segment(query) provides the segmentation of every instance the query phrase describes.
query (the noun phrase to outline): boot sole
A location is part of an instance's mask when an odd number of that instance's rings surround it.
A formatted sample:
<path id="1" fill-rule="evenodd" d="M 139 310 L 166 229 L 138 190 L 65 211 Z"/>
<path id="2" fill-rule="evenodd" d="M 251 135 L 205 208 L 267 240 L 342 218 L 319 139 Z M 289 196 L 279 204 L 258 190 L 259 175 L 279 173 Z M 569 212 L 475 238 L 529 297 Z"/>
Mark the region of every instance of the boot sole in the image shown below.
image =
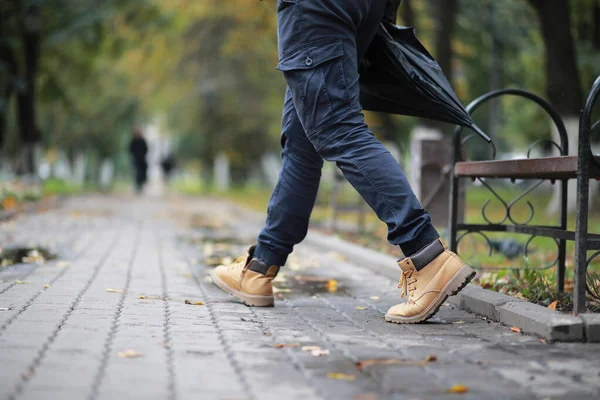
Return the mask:
<path id="1" fill-rule="evenodd" d="M 240 300 L 244 304 L 248 306 L 259 307 L 274 307 L 274 296 L 268 296 L 252 295 L 241 292 L 234 289 L 229 286 L 216 275 L 215 270 L 211 270 L 211 276 L 214 283 L 220 288 L 226 292 L 234 296 Z"/>
<path id="2" fill-rule="evenodd" d="M 442 304 L 446 301 L 449 296 L 458 294 L 475 276 L 476 272 L 465 264 L 448 282 L 434 301 L 423 311 L 419 314 L 409 317 L 403 317 L 386 314 L 385 319 L 386 321 L 400 324 L 410 324 L 423 322 L 432 317 L 438 312 Z"/>

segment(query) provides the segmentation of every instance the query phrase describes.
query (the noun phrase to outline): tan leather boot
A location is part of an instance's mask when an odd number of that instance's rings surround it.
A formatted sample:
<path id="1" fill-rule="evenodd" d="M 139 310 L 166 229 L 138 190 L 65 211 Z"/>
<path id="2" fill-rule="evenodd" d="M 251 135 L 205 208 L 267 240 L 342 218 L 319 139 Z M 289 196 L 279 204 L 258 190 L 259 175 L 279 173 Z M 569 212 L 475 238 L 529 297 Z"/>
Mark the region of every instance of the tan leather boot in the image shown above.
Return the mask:
<path id="1" fill-rule="evenodd" d="M 268 266 L 259 260 L 252 258 L 255 246 L 251 246 L 247 252 L 230 265 L 220 265 L 210 273 L 215 284 L 225 291 L 233 295 L 249 306 L 257 306 L 266 307 L 274 305 L 274 300 L 272 284 L 272 280 L 277 274 L 279 267 L 275 266 Z"/>
<path id="2" fill-rule="evenodd" d="M 422 322 L 433 316 L 448 297 L 456 294 L 475 276 L 475 272 L 468 266 L 454 253 L 448 250 L 442 240 L 437 240 L 410 257 L 397 262 L 402 270 L 401 278 L 398 287 L 402 287 L 402 297 L 407 296 L 407 302 L 396 305 L 390 308 L 385 316 L 386 321 L 397 323 L 417 323 Z M 425 266 L 417 272 L 416 266 Z"/>

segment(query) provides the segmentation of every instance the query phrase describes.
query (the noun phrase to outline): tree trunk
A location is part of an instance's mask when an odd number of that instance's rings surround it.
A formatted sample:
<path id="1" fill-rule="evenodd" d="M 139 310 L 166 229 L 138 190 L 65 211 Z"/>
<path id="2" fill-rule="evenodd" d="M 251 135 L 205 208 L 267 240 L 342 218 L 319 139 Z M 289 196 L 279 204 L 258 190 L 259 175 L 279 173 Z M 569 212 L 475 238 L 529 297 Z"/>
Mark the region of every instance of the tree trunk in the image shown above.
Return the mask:
<path id="1" fill-rule="evenodd" d="M 14 81 L 18 74 L 17 63 L 13 52 L 10 46 L 6 43 L 4 38 L 0 38 L 1 42 L 0 43 L 0 63 L 4 65 L 4 70 L 0 72 L 0 149 L 2 148 L 6 135 L 6 122 L 10 101 L 14 92 Z"/>
<path id="2" fill-rule="evenodd" d="M 538 0 L 528 0 L 537 13 L 539 18 L 545 49 L 546 91 L 550 102 L 561 116 L 567 128 L 569 150 L 569 154 L 576 155 L 578 148 L 578 120 L 584 95 L 581 86 L 579 72 L 577 66 L 575 47 L 571 33 L 571 26 L 569 4 L 568 0 L 556 0 L 552 1 Z M 568 193 L 567 208 L 569 212 L 575 212 L 577 187 L 575 180 L 570 180 Z M 555 186 L 553 197 L 548 207 L 548 212 L 555 214 L 559 211 L 560 204 L 559 197 L 559 185 Z M 590 193 L 595 193 L 598 187 L 595 182 L 590 182 Z M 558 133 L 553 128 L 553 140 L 559 143 Z"/>
<path id="3" fill-rule="evenodd" d="M 546 75 L 546 89 L 549 100 L 561 115 L 570 116 L 578 116 L 582 105 L 583 95 L 576 60 L 576 55 L 571 32 L 569 5 L 568 0 L 528 0 L 538 13 L 545 47 L 546 57 L 545 63 Z"/>
<path id="4" fill-rule="evenodd" d="M 414 12 L 412 8 L 412 0 L 404 0 L 401 4 L 400 14 L 403 25 L 411 27 L 415 26 L 415 21 Z"/>
<path id="5" fill-rule="evenodd" d="M 40 37 L 41 23 L 39 6 L 32 5 L 26 8 L 23 17 L 23 28 L 22 39 L 24 54 L 24 71 L 23 75 L 25 86 L 22 92 L 19 93 L 18 100 L 18 118 L 22 140 L 25 147 L 26 163 L 26 173 L 34 173 L 36 168 L 32 150 L 40 139 L 40 134 L 37 128 L 36 122 L 35 99 L 36 88 L 35 87 L 39 61 L 40 51 Z"/>

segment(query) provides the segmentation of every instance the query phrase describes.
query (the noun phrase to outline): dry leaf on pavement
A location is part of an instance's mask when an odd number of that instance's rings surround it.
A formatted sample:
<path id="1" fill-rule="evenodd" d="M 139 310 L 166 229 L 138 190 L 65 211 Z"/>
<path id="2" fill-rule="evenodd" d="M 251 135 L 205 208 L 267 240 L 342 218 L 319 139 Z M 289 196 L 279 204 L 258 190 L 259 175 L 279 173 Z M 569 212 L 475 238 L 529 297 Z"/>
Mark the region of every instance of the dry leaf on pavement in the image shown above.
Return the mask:
<path id="1" fill-rule="evenodd" d="M 514 327 L 514 326 L 509 329 L 513 332 L 520 333 L 521 331 L 521 329 L 517 327 Z"/>
<path id="2" fill-rule="evenodd" d="M 454 385 L 450 388 L 448 390 L 449 393 L 462 394 L 466 393 L 468 392 L 468 388 L 466 386 L 458 384 L 457 384 L 455 385 Z"/>
<path id="3" fill-rule="evenodd" d="M 430 362 L 434 362 L 438 359 L 435 355 L 429 355 L 423 360 L 416 360 L 394 359 L 375 359 L 360 361 L 356 363 L 357 368 L 362 371 L 366 367 L 374 365 L 393 365 L 416 366 L 423 366 Z"/>
<path id="4" fill-rule="evenodd" d="M 121 289 L 116 289 L 106 288 L 105 290 L 106 292 L 115 293 L 123 293 L 123 290 Z"/>
<path id="5" fill-rule="evenodd" d="M 68 267 L 72 264 L 70 262 L 66 261 L 60 261 L 56 263 L 56 266 L 59 267 Z"/>
<path id="6" fill-rule="evenodd" d="M 332 279 L 328 281 L 327 280 L 326 287 L 328 291 L 328 292 L 333 293 L 337 291 L 337 280 L 333 279 Z"/>
<path id="7" fill-rule="evenodd" d="M 328 355 L 330 354 L 330 351 L 328 350 L 317 349 L 319 350 L 315 350 L 311 351 L 311 355 L 314 357 L 318 357 Z"/>
<path id="8" fill-rule="evenodd" d="M 22 281 L 17 279 L 16 281 L 15 279 L 15 284 L 28 284 L 32 282 L 30 281 Z"/>
<path id="9" fill-rule="evenodd" d="M 117 353 L 119 358 L 135 358 L 140 357 L 143 355 L 142 354 L 133 349 L 130 349 L 120 352 Z"/>
<path id="10" fill-rule="evenodd" d="M 328 373 L 327 377 L 330 379 L 341 380 L 353 380 L 357 377 L 355 375 L 340 373 Z"/>
<path id="11" fill-rule="evenodd" d="M 364 310 L 368 308 L 366 307 L 360 306 L 356 306 L 355 309 L 358 310 Z"/>
<path id="12" fill-rule="evenodd" d="M 557 300 L 553 301 L 553 302 L 549 304 L 547 308 L 551 310 L 556 310 L 556 308 L 558 304 L 558 300 Z"/>
<path id="13" fill-rule="evenodd" d="M 463 324 L 466 322 L 462 320 L 458 321 L 451 322 L 454 324 Z"/>
<path id="14" fill-rule="evenodd" d="M 380 297 L 378 296 L 371 296 L 370 298 L 371 300 L 375 300 L 376 301 L 380 299 Z"/>
<path id="15" fill-rule="evenodd" d="M 186 298 L 185 303 L 185 304 L 194 305 L 204 305 L 204 302 L 200 301 L 195 301 L 187 300 Z"/>
<path id="16" fill-rule="evenodd" d="M 47 283 L 43 285 L 44 286 L 42 287 L 46 289 L 51 287 L 52 286 L 48 283 Z"/>
<path id="17" fill-rule="evenodd" d="M 298 347 L 299 345 L 299 343 L 278 343 L 270 345 L 271 347 L 280 348 L 286 348 Z"/>
<path id="18" fill-rule="evenodd" d="M 319 346 L 304 346 L 300 349 L 303 351 L 311 351 L 321 349 Z"/>

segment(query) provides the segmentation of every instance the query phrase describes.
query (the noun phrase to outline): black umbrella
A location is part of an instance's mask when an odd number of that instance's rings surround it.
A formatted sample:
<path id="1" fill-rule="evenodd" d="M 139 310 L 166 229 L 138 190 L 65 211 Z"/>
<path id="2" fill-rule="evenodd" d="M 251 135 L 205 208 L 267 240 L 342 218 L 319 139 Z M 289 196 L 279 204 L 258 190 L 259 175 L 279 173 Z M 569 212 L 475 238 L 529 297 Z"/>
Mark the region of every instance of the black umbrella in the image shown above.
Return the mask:
<path id="1" fill-rule="evenodd" d="M 360 76 L 361 104 L 367 110 L 429 118 L 471 128 L 488 142 L 492 141 L 476 124 L 457 97 L 438 64 L 416 37 L 413 28 L 397 26 L 387 22 L 382 22 L 376 35 L 369 46 L 361 66 Z"/>

